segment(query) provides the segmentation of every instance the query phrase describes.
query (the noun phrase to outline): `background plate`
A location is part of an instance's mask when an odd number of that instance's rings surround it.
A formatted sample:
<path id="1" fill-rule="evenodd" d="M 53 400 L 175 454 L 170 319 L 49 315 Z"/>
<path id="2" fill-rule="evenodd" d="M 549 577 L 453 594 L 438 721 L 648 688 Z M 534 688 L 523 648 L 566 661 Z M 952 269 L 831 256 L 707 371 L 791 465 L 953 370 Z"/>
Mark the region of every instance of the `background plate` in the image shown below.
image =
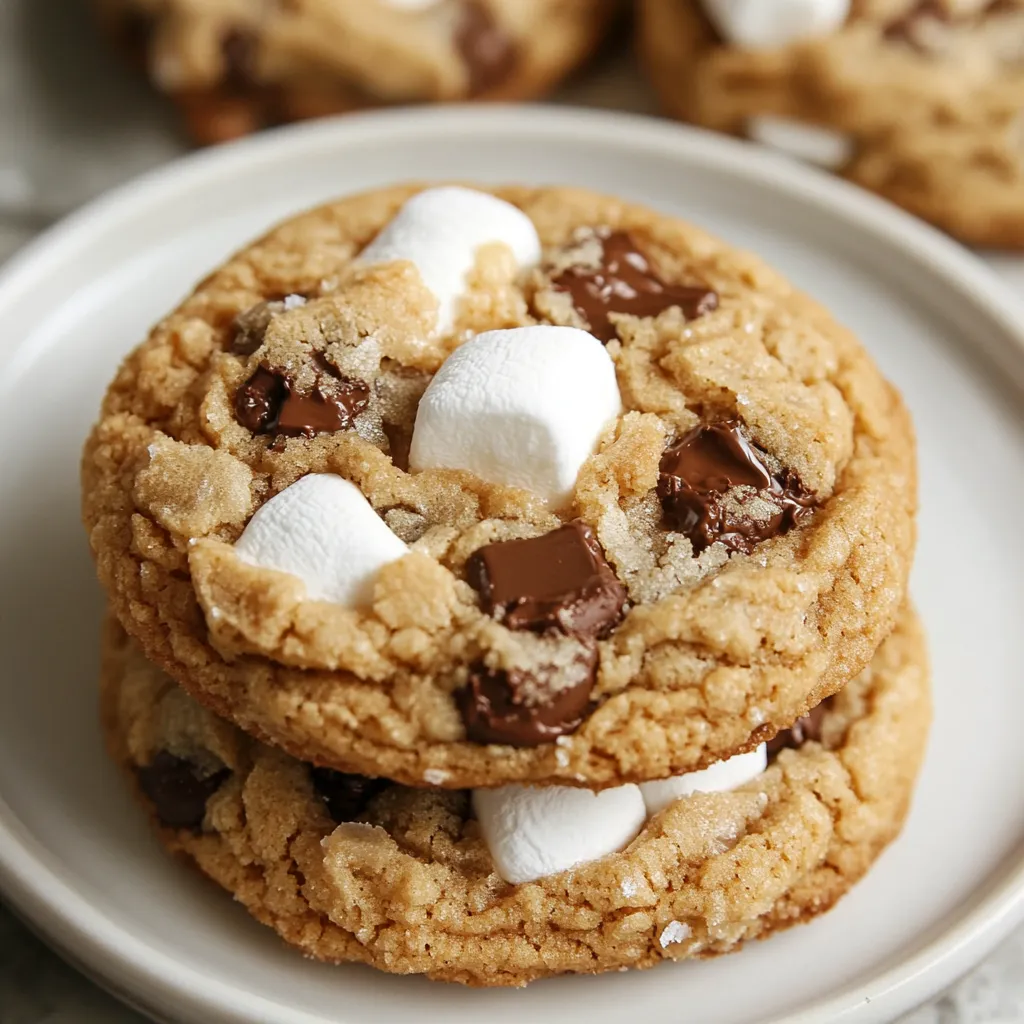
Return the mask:
<path id="1" fill-rule="evenodd" d="M 1024 915 L 1024 743 L 1024 648 L 1017 636 L 1024 617 L 1024 426 L 1019 389 L 1024 377 L 1024 337 L 1003 289 L 973 257 L 924 226 L 850 186 L 737 142 L 643 119 L 526 107 L 393 112 L 287 129 L 182 161 L 85 209 L 25 251 L 0 274 L 0 402 L 7 436 L 0 452 L 0 573 L 5 593 L 0 624 L 0 879 L 4 892 L 53 943 L 109 986 L 166 1019 L 267 1024 L 517 1022 L 679 1021 L 736 1024 L 755 1020 L 882 1022 L 929 996 L 982 956 Z M 413 177 L 580 185 L 606 190 L 691 218 L 733 242 L 755 249 L 854 328 L 909 399 L 921 440 L 922 514 L 914 592 L 932 636 L 937 712 L 930 750 L 909 826 L 860 887 L 823 919 L 717 961 L 665 966 L 652 972 L 550 980 L 521 992 L 477 991 L 303 961 L 200 878 L 163 856 L 102 751 L 95 713 L 96 634 L 103 607 L 78 520 L 77 469 L 80 446 L 116 363 L 154 321 L 225 255 L 282 216 L 325 198 Z"/>

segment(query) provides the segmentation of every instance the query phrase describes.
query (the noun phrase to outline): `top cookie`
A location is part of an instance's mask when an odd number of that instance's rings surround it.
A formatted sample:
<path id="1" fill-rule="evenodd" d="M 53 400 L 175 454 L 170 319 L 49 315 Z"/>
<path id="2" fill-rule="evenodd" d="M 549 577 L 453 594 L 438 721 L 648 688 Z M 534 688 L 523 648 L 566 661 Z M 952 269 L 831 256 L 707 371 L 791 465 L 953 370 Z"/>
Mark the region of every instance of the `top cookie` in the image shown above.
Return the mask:
<path id="1" fill-rule="evenodd" d="M 342 200 L 288 221 L 215 272 L 128 357 L 110 388 L 83 459 L 83 510 L 100 574 L 119 618 L 149 656 L 212 709 L 304 760 L 412 784 L 460 788 L 526 781 L 605 786 L 692 771 L 769 739 L 859 672 L 890 629 L 902 600 L 914 537 L 915 473 L 912 433 L 905 408 L 854 338 L 823 310 L 758 261 L 675 219 L 581 190 L 398 187 Z"/>
<path id="2" fill-rule="evenodd" d="M 978 245 L 1024 246 L 1024 139 L 1020 112 L 1024 109 L 1024 0 L 643 0 L 640 33 L 646 64 L 667 108 L 677 116 L 716 129 L 746 135 L 831 168 L 967 241 Z"/>

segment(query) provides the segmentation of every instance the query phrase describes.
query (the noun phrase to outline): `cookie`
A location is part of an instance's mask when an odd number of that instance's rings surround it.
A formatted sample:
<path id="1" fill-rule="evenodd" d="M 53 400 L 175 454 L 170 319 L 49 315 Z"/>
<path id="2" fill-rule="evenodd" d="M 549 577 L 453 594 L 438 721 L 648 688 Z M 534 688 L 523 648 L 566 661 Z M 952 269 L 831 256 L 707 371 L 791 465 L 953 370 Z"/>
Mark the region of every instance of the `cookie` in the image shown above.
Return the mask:
<path id="1" fill-rule="evenodd" d="M 128 357 L 111 386 L 83 461 L 83 508 L 93 553 L 116 614 L 147 655 L 210 709 L 294 756 L 340 770 L 456 789 L 529 781 L 600 787 L 683 774 L 760 745 L 864 669 L 902 605 L 914 539 L 915 453 L 907 410 L 849 331 L 762 263 L 681 222 L 614 199 L 572 189 L 397 188 L 345 199 L 291 220 L 217 270 Z"/>
<path id="2" fill-rule="evenodd" d="M 385 105 L 470 100 L 523 100 L 543 95 L 591 54 L 619 9 L 621 0 L 292 0 L 288 3 L 240 4 L 226 0 L 94 0 L 102 22 L 121 50 L 145 68 L 154 84 L 178 104 L 189 133 L 201 143 L 221 142 L 277 123 Z"/>
<path id="3" fill-rule="evenodd" d="M 104 715 L 111 751 L 128 772 L 170 851 L 182 854 L 235 896 L 253 915 L 307 955 L 334 962 L 360 961 L 386 971 L 478 985 L 519 985 L 550 974 L 599 972 L 724 953 L 825 912 L 861 877 L 902 825 L 926 742 L 930 705 L 923 635 L 914 614 L 906 610 L 867 671 L 790 732 L 775 737 L 768 767 L 737 788 L 689 795 L 644 809 L 634 786 L 594 793 L 575 789 L 574 812 L 553 821 L 538 849 L 564 855 L 583 825 L 598 830 L 634 802 L 642 808 L 616 850 L 555 874 L 517 883 L 508 881 L 508 843 L 480 798 L 495 791 L 424 790 L 311 767 L 257 742 L 206 711 L 142 657 L 116 624 L 107 628 L 102 682 Z M 553 791 L 521 789 L 533 799 Z"/>
<path id="4" fill-rule="evenodd" d="M 667 111 L 683 120 L 755 139 L 834 170 L 971 244 L 1017 248 L 1024 245 L 1024 2 L 1007 0 L 774 0 L 641 0 L 640 34 L 645 65 Z"/>

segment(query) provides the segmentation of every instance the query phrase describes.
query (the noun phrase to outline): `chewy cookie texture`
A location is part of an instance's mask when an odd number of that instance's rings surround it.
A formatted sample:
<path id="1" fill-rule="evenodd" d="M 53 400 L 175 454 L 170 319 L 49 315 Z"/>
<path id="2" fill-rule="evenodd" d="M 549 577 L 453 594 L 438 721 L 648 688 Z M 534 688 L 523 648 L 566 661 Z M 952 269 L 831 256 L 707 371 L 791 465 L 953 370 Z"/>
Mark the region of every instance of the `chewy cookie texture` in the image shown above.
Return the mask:
<path id="1" fill-rule="evenodd" d="M 454 789 L 530 782 L 601 789 L 689 774 L 757 749 L 859 673 L 891 629 L 903 602 L 914 537 L 915 471 L 912 431 L 901 400 L 847 330 L 763 264 L 684 223 L 611 198 L 571 189 L 476 189 L 398 187 L 340 201 L 287 222 L 216 271 L 128 357 L 110 388 L 83 458 L 83 510 L 98 568 L 118 619 L 150 658 L 210 709 L 299 759 L 349 773 Z"/>
<path id="2" fill-rule="evenodd" d="M 826 911 L 863 874 L 902 825 L 925 744 L 930 708 L 923 638 L 913 613 L 906 610 L 864 674 L 769 744 L 757 769 L 717 780 L 694 779 L 691 791 L 665 799 L 632 785 L 595 794 L 579 789 L 509 787 L 475 792 L 418 789 L 313 767 L 257 742 L 201 707 L 143 657 L 115 622 L 106 627 L 102 684 L 104 721 L 111 752 L 132 778 L 169 851 L 185 855 L 291 944 L 314 957 L 476 985 L 520 985 L 549 974 L 598 972 L 720 954 Z"/>
<path id="3" fill-rule="evenodd" d="M 640 11 L 641 48 L 647 69 L 668 113 L 705 126 L 750 137 L 840 173 L 972 244 L 1017 247 L 1024 245 L 1024 149 L 1021 114 L 1024 104 L 1024 1 L 1005 0 L 641 0 Z"/>
<path id="4" fill-rule="evenodd" d="M 144 68 L 155 85 L 177 102 L 189 132 L 198 142 L 220 142 L 276 123 L 390 104 L 468 100 L 523 100 L 543 95 L 591 54 L 621 6 L 620 0 L 288 0 L 284 2 L 242 4 L 228 0 L 92 0 L 102 22 L 119 49 Z"/>

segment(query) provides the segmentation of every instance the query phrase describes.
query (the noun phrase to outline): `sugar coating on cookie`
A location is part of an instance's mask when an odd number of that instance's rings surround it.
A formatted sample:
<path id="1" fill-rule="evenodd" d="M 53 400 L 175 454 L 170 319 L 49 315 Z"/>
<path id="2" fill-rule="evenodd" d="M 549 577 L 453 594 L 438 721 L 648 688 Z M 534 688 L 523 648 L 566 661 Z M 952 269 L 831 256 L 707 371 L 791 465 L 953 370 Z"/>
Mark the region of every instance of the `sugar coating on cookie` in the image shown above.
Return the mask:
<path id="1" fill-rule="evenodd" d="M 622 407 L 613 363 L 602 344 L 590 334 L 572 327 L 542 326 L 481 333 L 458 348 L 437 371 L 419 403 L 410 452 L 410 469 L 442 468 L 465 469 L 488 481 L 524 488 L 556 506 L 566 504 L 573 494 L 581 466 L 596 449 L 601 432 L 619 416 Z"/>

